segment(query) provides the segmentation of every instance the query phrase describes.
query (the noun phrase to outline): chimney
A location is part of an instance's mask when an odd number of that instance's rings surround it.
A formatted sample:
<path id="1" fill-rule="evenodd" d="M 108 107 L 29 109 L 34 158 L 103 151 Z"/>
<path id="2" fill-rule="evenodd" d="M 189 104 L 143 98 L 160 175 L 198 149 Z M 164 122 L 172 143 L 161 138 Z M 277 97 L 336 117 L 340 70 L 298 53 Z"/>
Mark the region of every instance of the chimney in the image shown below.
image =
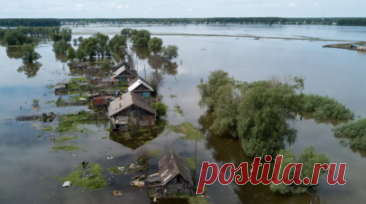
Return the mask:
<path id="1" fill-rule="evenodd" d="M 120 109 L 122 106 L 120 102 L 119 105 Z"/>

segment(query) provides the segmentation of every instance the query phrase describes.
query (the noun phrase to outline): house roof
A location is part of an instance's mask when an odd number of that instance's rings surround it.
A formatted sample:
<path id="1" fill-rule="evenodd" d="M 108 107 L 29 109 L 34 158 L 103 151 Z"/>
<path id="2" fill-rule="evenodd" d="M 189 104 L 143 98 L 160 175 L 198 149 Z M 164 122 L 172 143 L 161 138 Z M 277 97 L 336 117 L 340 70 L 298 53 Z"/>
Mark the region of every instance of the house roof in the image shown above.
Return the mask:
<path id="1" fill-rule="evenodd" d="M 147 82 L 140 77 L 138 77 L 136 78 L 130 82 L 130 87 L 129 85 L 128 91 L 132 91 L 137 88 L 140 84 L 142 84 L 147 88 L 153 92 L 154 90 Z"/>
<path id="2" fill-rule="evenodd" d="M 182 158 L 182 157 L 175 153 L 171 150 L 169 150 L 169 151 L 163 158 L 159 160 L 158 164 L 159 166 L 159 173 L 160 181 L 163 186 L 179 174 L 187 181 L 193 186 L 193 181 L 191 176 L 190 171 L 187 165 L 186 160 Z M 156 180 L 157 175 L 150 175 L 153 177 L 152 179 Z"/>
<path id="3" fill-rule="evenodd" d="M 126 67 L 124 66 L 120 67 L 119 69 L 115 71 L 111 77 L 112 78 L 118 77 L 121 73 L 125 71 L 132 76 L 137 76 L 137 74 L 136 70 L 126 69 Z"/>
<path id="4" fill-rule="evenodd" d="M 105 102 L 105 98 L 103 97 L 94 97 L 93 100 L 93 105 L 105 105 L 106 103 Z"/>
<path id="5" fill-rule="evenodd" d="M 56 84 L 54 88 L 57 89 L 62 88 L 66 88 L 66 83 L 60 83 L 60 82 Z"/>
<path id="6" fill-rule="evenodd" d="M 157 115 L 156 111 L 155 110 L 151 105 L 151 104 L 143 100 L 143 97 L 140 96 L 132 92 L 127 92 L 110 103 L 109 112 L 109 117 L 110 117 L 126 109 L 132 105 L 134 105 L 151 113 L 155 115 Z"/>

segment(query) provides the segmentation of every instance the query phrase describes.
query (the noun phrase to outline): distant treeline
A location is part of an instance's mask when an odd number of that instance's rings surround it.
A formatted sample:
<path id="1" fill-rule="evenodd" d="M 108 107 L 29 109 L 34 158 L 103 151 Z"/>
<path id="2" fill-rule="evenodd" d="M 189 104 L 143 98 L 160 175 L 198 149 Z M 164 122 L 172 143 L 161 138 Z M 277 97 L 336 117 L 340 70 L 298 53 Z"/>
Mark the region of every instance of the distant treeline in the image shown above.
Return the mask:
<path id="1" fill-rule="evenodd" d="M 290 18 L 268 17 L 252 17 L 234 18 L 230 17 L 224 18 L 219 17 L 217 18 L 102 18 L 84 19 L 80 18 L 70 19 L 0 19 L 0 26 L 10 27 L 23 26 L 47 27 L 56 26 L 60 26 L 62 22 L 69 22 L 78 23 L 82 25 L 90 23 L 94 23 L 98 22 L 105 23 L 145 23 L 149 24 L 154 23 L 161 23 L 165 24 L 176 23 L 181 23 L 188 24 L 192 23 L 199 24 L 206 24 L 219 23 L 224 24 L 229 23 L 246 24 L 250 23 L 251 24 L 257 23 L 264 24 L 274 24 L 278 23 L 285 24 L 325 24 L 329 25 L 334 23 L 338 25 L 355 25 L 366 26 L 366 18 L 298 18 Z"/>
<path id="2" fill-rule="evenodd" d="M 60 22 L 62 22 L 58 19 L 0 19 L 0 26 L 9 27 L 27 26 L 38 27 L 47 27 L 60 26 Z"/>

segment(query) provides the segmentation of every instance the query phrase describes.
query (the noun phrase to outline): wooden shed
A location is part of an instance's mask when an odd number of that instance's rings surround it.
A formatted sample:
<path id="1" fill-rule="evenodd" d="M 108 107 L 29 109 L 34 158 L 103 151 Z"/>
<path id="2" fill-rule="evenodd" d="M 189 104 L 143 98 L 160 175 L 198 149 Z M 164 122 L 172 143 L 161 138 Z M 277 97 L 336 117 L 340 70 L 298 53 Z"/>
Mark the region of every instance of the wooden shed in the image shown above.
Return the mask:
<path id="1" fill-rule="evenodd" d="M 107 106 L 106 107 L 106 102 L 105 97 L 94 97 L 93 100 L 93 104 L 94 108 L 106 108 Z"/>
<path id="2" fill-rule="evenodd" d="M 150 126 L 155 126 L 155 121 L 157 114 L 155 110 L 151 105 L 151 104 L 143 100 L 143 97 L 136 94 L 132 92 L 127 92 L 111 102 L 109 108 L 109 117 L 112 124 L 113 130 L 127 131 L 127 125 L 131 122 L 139 126 L 149 127 Z M 134 121 L 130 121 L 129 117 L 133 114 Z"/>
<path id="3" fill-rule="evenodd" d="M 150 194 L 156 197 L 172 197 L 175 195 L 180 195 L 184 194 L 189 195 L 194 195 L 193 185 L 194 186 L 192 178 L 186 160 L 175 153 L 171 149 L 163 158 L 159 160 L 158 164 L 159 166 L 159 172 L 148 176 L 147 180 L 149 184 Z"/>
<path id="4" fill-rule="evenodd" d="M 144 97 L 149 97 L 154 91 L 154 90 L 149 84 L 149 83 L 142 78 L 141 77 L 137 77 L 129 83 L 129 86 L 128 91 L 133 92 Z"/>

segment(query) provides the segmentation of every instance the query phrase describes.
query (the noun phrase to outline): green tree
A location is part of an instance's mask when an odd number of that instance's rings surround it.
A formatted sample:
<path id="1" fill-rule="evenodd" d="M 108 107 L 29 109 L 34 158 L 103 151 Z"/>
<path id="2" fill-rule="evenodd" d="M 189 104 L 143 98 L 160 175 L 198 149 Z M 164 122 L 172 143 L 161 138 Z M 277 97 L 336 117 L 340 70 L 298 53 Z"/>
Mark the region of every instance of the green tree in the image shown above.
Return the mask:
<path id="1" fill-rule="evenodd" d="M 95 38 L 91 37 L 89 38 L 83 39 L 82 43 L 79 45 L 79 49 L 81 47 L 85 53 L 85 54 L 91 58 L 96 55 L 97 42 Z"/>
<path id="2" fill-rule="evenodd" d="M 83 49 L 79 47 L 76 52 L 76 58 L 80 61 L 82 61 L 86 56 L 86 54 Z"/>
<path id="3" fill-rule="evenodd" d="M 241 90 L 245 101 L 239 105 L 238 112 L 238 132 L 246 155 L 253 157 L 262 157 L 266 155 L 274 155 L 276 151 L 284 147 L 284 141 L 287 140 L 290 144 L 295 141 L 297 131 L 291 128 L 287 122 L 289 120 L 294 120 L 297 115 L 302 115 L 303 99 L 302 91 L 304 87 L 303 79 L 294 77 L 293 82 L 295 83 L 290 83 L 290 81 L 282 82 L 276 79 L 269 81 L 259 81 L 244 85 Z"/>
<path id="4" fill-rule="evenodd" d="M 228 73 L 221 70 L 217 70 L 210 73 L 207 83 L 203 83 L 197 86 L 201 95 L 201 99 L 199 103 L 201 107 L 207 106 L 209 109 L 213 110 L 215 104 L 217 100 L 218 96 L 216 96 L 216 92 L 220 86 L 225 85 L 230 83 L 233 84 L 234 80 L 233 79 L 229 77 Z"/>
<path id="5" fill-rule="evenodd" d="M 287 165 L 291 163 L 302 163 L 303 165 L 300 178 L 302 181 L 305 177 L 312 178 L 314 165 L 315 163 L 319 163 L 323 164 L 325 163 L 329 164 L 330 162 L 329 158 L 324 153 L 320 153 L 316 154 L 312 146 L 307 147 L 305 146 L 300 153 L 298 161 L 296 161 L 296 157 L 292 150 L 281 150 L 277 152 L 277 155 L 283 155 L 283 158 L 281 166 L 280 174 L 280 178 L 282 178 L 284 170 Z M 317 190 L 316 186 L 310 184 L 306 185 L 305 184 L 295 185 L 296 184 L 286 185 L 282 183 L 278 185 L 270 184 L 270 190 L 274 192 L 282 194 L 297 193 L 305 193 L 311 190 Z M 319 178 L 325 174 L 327 174 L 325 170 L 321 169 L 319 174 Z M 294 174 L 294 169 L 291 169 L 290 173 L 289 178 L 293 178 Z"/>
<path id="6" fill-rule="evenodd" d="M 148 43 L 150 39 L 150 32 L 146 30 L 141 30 L 137 31 L 131 30 L 131 39 L 134 45 L 140 47 L 148 47 Z"/>
<path id="7" fill-rule="evenodd" d="M 116 35 L 109 41 L 109 45 L 113 51 L 124 49 L 125 49 L 127 44 L 126 43 L 127 40 L 125 36 L 121 35 Z"/>
<path id="8" fill-rule="evenodd" d="M 69 28 L 62 28 L 60 32 L 61 39 L 62 39 L 67 42 L 70 42 L 72 37 L 72 30 Z"/>
<path id="9" fill-rule="evenodd" d="M 156 110 L 158 116 L 166 116 L 167 111 L 168 107 L 168 105 L 167 107 L 164 103 L 160 102 L 155 102 L 157 103 L 152 103 L 153 108 Z"/>
<path id="10" fill-rule="evenodd" d="M 178 55 L 178 47 L 174 45 L 168 45 L 166 48 L 165 45 L 162 49 L 163 51 L 163 58 L 167 60 L 170 60 L 177 57 Z"/>
<path id="11" fill-rule="evenodd" d="M 149 51 L 154 53 L 155 54 L 161 51 L 162 50 L 162 46 L 163 42 L 161 38 L 153 37 L 155 38 L 150 39 L 148 43 L 148 47 Z"/>
<path id="12" fill-rule="evenodd" d="M 121 30 L 121 35 L 123 36 L 128 37 L 131 29 L 127 28 L 125 28 Z"/>
<path id="13" fill-rule="evenodd" d="M 109 41 L 109 37 L 106 35 L 102 34 L 98 32 L 99 33 L 94 34 L 93 37 L 95 39 L 96 45 L 95 50 L 98 56 L 101 56 L 102 58 L 110 52 Z"/>
<path id="14" fill-rule="evenodd" d="M 67 58 L 72 61 L 73 60 L 76 58 L 76 54 L 74 49 L 71 45 L 68 49 L 68 53 Z"/>
<path id="15" fill-rule="evenodd" d="M 68 49 L 71 46 L 63 39 L 60 40 L 56 42 L 54 42 L 53 47 L 53 51 L 56 53 L 65 53 Z"/>
<path id="16" fill-rule="evenodd" d="M 24 63 L 32 63 L 33 61 L 37 61 L 40 57 L 41 59 L 41 55 L 34 50 L 34 46 L 30 44 L 25 44 L 23 47 L 23 56 L 22 58 Z"/>
<path id="17" fill-rule="evenodd" d="M 83 37 L 81 36 L 79 36 L 78 40 L 80 44 L 83 40 Z"/>

